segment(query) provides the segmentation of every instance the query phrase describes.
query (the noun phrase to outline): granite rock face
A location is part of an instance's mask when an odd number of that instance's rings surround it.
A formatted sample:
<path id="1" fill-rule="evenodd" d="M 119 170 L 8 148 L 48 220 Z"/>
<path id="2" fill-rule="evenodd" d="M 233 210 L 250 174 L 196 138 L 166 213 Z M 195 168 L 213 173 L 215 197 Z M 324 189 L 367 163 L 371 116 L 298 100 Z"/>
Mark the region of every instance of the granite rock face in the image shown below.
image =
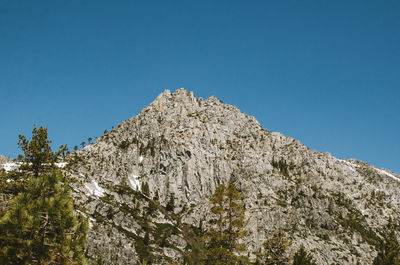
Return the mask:
<path id="1" fill-rule="evenodd" d="M 209 198 L 219 184 L 234 181 L 242 194 L 246 212 L 246 235 L 244 239 L 251 259 L 262 249 L 262 243 L 278 230 L 283 230 L 293 242 L 287 254 L 292 257 L 302 243 L 311 252 L 319 264 L 371 264 L 376 252 L 375 247 L 389 226 L 398 231 L 400 207 L 400 176 L 384 169 L 380 169 L 360 161 L 338 159 L 329 154 L 311 150 L 295 139 L 262 128 L 254 117 L 243 114 L 236 107 L 225 104 L 213 96 L 205 100 L 182 88 L 172 93 L 166 90 L 138 115 L 122 123 L 115 129 L 105 134 L 95 142 L 70 155 L 70 166 L 67 173 L 78 180 L 73 184 L 74 195 L 81 206 L 81 212 L 90 218 L 90 230 L 88 238 L 88 254 L 94 258 L 101 254 L 105 264 L 136 264 L 142 260 L 152 260 L 153 264 L 183 263 L 188 256 L 195 256 L 194 232 L 199 226 L 205 227 L 210 214 Z M 173 207 L 166 211 L 167 204 L 172 201 Z"/>

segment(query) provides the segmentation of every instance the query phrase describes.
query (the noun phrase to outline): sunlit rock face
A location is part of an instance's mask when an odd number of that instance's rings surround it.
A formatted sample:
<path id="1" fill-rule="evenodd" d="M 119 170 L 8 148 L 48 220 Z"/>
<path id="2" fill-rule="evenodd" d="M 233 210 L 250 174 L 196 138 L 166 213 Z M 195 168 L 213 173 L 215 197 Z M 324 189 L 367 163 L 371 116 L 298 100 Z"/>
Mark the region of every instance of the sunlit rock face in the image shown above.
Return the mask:
<path id="1" fill-rule="evenodd" d="M 206 228 L 210 213 L 209 198 L 219 184 L 233 181 L 242 194 L 246 212 L 246 235 L 243 239 L 251 258 L 261 251 L 263 242 L 281 228 L 293 242 L 286 255 L 293 256 L 301 244 L 311 252 L 319 264 L 371 264 L 376 253 L 375 246 L 389 225 L 395 228 L 399 223 L 399 176 L 384 169 L 379 169 L 360 161 L 337 159 L 329 154 L 311 150 L 295 139 L 262 128 L 255 118 L 242 113 L 235 106 L 227 105 L 213 96 L 205 100 L 181 88 L 173 93 L 166 90 L 136 116 L 122 123 L 90 145 L 69 156 L 72 161 L 68 173 L 79 181 L 72 184 L 74 194 L 81 206 L 80 211 L 89 218 L 88 255 L 94 258 L 101 254 L 105 264 L 135 264 L 145 257 L 150 257 L 154 264 L 169 264 L 173 262 L 183 262 L 192 248 L 191 236 L 194 228 Z M 165 207 L 172 197 L 174 202 L 173 211 L 166 211 Z"/>

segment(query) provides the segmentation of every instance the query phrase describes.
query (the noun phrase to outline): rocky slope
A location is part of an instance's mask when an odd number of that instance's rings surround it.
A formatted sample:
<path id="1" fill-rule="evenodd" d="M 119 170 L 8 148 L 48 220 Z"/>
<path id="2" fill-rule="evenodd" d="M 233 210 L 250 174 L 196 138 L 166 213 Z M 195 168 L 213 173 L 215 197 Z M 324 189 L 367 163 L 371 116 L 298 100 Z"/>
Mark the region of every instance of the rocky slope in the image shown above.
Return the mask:
<path id="1" fill-rule="evenodd" d="M 101 254 L 106 264 L 135 264 L 144 259 L 150 260 L 155 264 L 167 264 L 197 259 L 199 228 L 205 228 L 210 210 L 209 198 L 218 184 L 234 180 L 242 193 L 246 210 L 246 234 L 245 241 L 251 258 L 262 249 L 262 243 L 275 232 L 282 229 L 293 242 L 287 255 L 293 255 L 301 244 L 314 255 L 319 264 L 371 264 L 376 253 L 375 247 L 388 227 L 399 231 L 400 176 L 359 161 L 337 159 L 329 154 L 311 150 L 295 139 L 262 128 L 254 117 L 243 114 L 235 107 L 223 103 L 215 97 L 204 99 L 195 97 L 192 92 L 180 89 L 171 94 L 167 89 L 138 115 L 122 123 L 118 127 L 104 135 L 95 142 L 70 156 L 69 174 L 78 180 L 73 185 L 74 195 L 80 203 L 82 212 L 90 218 L 90 229 L 88 241 L 88 255 L 95 257 Z"/>
<path id="2" fill-rule="evenodd" d="M 4 164 L 5 163 L 13 161 L 9 158 L 3 155 L 0 155 L 0 165 Z"/>
<path id="3" fill-rule="evenodd" d="M 15 167 L 15 164 L 12 159 L 9 158 L 3 155 L 0 155 L 0 171 L 4 169 L 5 171 L 9 171 L 10 170 L 14 167 Z"/>

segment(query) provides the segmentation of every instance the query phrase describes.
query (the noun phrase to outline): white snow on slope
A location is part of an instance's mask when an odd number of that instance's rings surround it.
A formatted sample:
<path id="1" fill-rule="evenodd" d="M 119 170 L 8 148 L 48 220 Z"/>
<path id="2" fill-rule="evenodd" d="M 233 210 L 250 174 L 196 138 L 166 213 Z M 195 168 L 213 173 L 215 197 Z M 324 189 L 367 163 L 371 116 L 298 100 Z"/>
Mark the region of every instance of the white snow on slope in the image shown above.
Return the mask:
<path id="1" fill-rule="evenodd" d="M 0 164 L 0 166 L 2 166 L 6 172 L 10 172 L 10 171 L 14 170 L 19 167 L 22 163 L 18 162 L 6 162 L 8 163 Z M 60 168 L 64 168 L 68 163 L 64 162 L 59 162 L 61 163 L 55 163 L 56 166 Z M 30 162 L 29 164 L 31 164 Z"/>
<path id="2" fill-rule="evenodd" d="M 5 163 L 0 165 L 4 168 L 4 170 L 7 172 L 11 171 L 18 167 L 19 167 L 19 163 L 9 162 Z"/>
<path id="3" fill-rule="evenodd" d="M 357 168 L 360 166 L 349 161 L 342 159 L 337 159 L 341 162 L 344 163 L 347 167 L 353 171 L 355 171 L 354 167 L 355 168 Z"/>
<path id="4" fill-rule="evenodd" d="M 56 166 L 60 168 L 63 168 L 69 163 L 65 162 L 61 162 L 59 163 L 55 163 Z"/>
<path id="5" fill-rule="evenodd" d="M 139 177 L 133 174 L 131 175 L 133 176 L 128 176 L 129 183 L 132 189 L 136 190 L 137 191 L 141 191 L 141 188 L 140 183 L 138 179 Z"/>
<path id="6" fill-rule="evenodd" d="M 384 170 L 377 168 L 374 169 L 376 170 L 381 174 L 383 174 L 390 177 L 395 180 L 399 182 L 400 182 L 400 178 L 397 177 L 392 174 L 389 173 Z"/>
<path id="7" fill-rule="evenodd" d="M 143 160 L 144 159 L 143 156 L 140 156 L 139 159 L 140 164 Z"/>
<path id="8" fill-rule="evenodd" d="M 89 228 L 92 228 L 93 226 L 94 221 L 95 223 L 95 219 L 93 219 L 90 215 L 88 219 Z M 89 216 L 85 213 L 77 209 L 76 212 L 80 213 L 80 214 L 85 217 Z"/>
<path id="9" fill-rule="evenodd" d="M 94 180 L 91 181 L 93 182 L 85 184 L 86 189 L 90 192 L 86 194 L 89 196 L 92 195 L 99 197 L 100 197 L 104 196 L 105 190 L 99 186 L 97 182 Z"/>

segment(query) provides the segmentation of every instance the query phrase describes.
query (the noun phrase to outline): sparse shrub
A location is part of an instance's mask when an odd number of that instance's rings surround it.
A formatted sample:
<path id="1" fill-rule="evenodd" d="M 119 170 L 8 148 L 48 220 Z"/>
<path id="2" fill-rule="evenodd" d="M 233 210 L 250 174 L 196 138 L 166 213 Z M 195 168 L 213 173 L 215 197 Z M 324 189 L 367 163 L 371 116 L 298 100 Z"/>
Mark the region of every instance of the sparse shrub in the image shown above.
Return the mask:
<path id="1" fill-rule="evenodd" d="M 293 265 L 316 265 L 316 263 L 313 258 L 312 255 L 305 250 L 303 244 L 298 251 L 295 254 L 293 262 Z"/>

